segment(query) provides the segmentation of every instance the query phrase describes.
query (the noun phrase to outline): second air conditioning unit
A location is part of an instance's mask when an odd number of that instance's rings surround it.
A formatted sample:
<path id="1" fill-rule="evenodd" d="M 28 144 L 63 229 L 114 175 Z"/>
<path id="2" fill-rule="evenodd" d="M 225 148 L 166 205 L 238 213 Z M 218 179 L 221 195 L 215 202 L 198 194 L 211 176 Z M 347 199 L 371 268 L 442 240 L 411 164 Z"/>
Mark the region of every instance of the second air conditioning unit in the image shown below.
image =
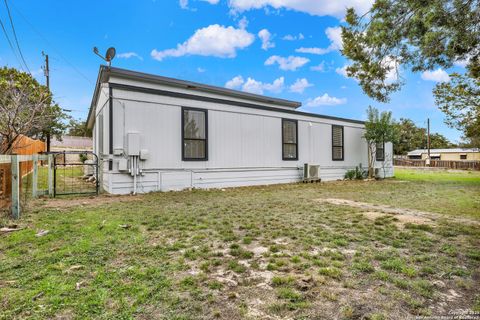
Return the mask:
<path id="1" fill-rule="evenodd" d="M 320 166 L 318 165 L 311 164 L 305 163 L 304 166 L 304 172 L 303 181 L 306 182 L 317 182 L 321 181 L 320 176 Z"/>

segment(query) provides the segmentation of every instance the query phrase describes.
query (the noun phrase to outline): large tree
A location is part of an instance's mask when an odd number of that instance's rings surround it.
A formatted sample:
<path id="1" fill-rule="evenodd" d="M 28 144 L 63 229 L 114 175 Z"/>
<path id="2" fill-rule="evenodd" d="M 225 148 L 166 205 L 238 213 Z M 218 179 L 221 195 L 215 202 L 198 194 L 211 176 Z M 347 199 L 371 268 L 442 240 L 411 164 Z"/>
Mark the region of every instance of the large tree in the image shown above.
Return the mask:
<path id="1" fill-rule="evenodd" d="M 434 90 L 435 99 L 438 106 L 446 115 L 446 123 L 450 126 L 462 131 L 464 134 L 464 138 L 468 141 L 468 145 L 475 147 L 480 147 L 480 79 L 473 79 L 466 76 L 455 73 L 450 76 L 452 81 L 444 83 L 439 83 Z"/>
<path id="2" fill-rule="evenodd" d="M 417 149 L 422 149 L 427 148 L 427 130 L 424 128 L 416 126 L 414 122 L 409 119 L 401 118 L 395 125 L 398 137 L 393 147 L 394 149 L 394 154 L 399 155 L 406 155 L 410 151 Z M 454 144 L 449 141 L 446 137 L 438 133 L 434 133 L 430 135 L 430 142 L 431 148 L 449 148 L 455 146 Z"/>
<path id="3" fill-rule="evenodd" d="M 342 28 L 343 54 L 353 62 L 347 68 L 347 75 L 357 79 L 364 92 L 369 96 L 381 102 L 388 102 L 391 93 L 400 89 L 403 83 L 398 71 L 401 67 L 416 72 L 432 70 L 438 67 L 449 68 L 456 64 L 465 64 L 468 70 L 461 81 L 458 77 L 449 85 L 440 85 L 434 93 L 441 108 L 447 115 L 447 124 L 462 129 L 467 138 L 471 134 L 465 123 L 463 112 L 479 104 L 479 95 L 468 95 L 475 101 L 461 101 L 462 107 L 456 106 L 451 108 L 444 102 L 448 99 L 466 99 L 464 83 L 475 84 L 477 89 L 480 78 L 480 0 L 432 0 L 428 1 L 408 0 L 376 0 L 368 12 L 360 16 L 354 9 L 348 9 L 346 17 L 347 26 Z M 478 113 L 474 122 L 479 122 Z M 473 139 L 479 138 L 475 133 Z"/>
<path id="4" fill-rule="evenodd" d="M 24 135 L 36 138 L 43 138 L 48 134 L 59 136 L 63 133 L 65 126 L 63 122 L 66 118 L 66 116 L 58 105 L 53 102 L 52 95 L 48 88 L 38 83 L 31 75 L 12 68 L 4 67 L 0 69 L 0 154 L 6 154 L 11 153 L 19 136 Z"/>
<path id="5" fill-rule="evenodd" d="M 472 77 L 480 78 L 480 0 L 432 0 L 428 1 L 408 0 L 376 0 L 369 12 L 359 17 L 353 8 L 347 10 L 346 21 L 348 25 L 342 28 L 343 54 L 354 62 L 347 69 L 348 76 L 357 78 L 364 91 L 371 97 L 381 101 L 388 101 L 390 93 L 400 88 L 401 80 L 391 82 L 389 75 L 401 66 L 408 68 L 415 72 L 420 71 L 431 70 L 439 66 L 446 68 L 452 67 L 454 63 L 462 61 L 466 63 Z"/>

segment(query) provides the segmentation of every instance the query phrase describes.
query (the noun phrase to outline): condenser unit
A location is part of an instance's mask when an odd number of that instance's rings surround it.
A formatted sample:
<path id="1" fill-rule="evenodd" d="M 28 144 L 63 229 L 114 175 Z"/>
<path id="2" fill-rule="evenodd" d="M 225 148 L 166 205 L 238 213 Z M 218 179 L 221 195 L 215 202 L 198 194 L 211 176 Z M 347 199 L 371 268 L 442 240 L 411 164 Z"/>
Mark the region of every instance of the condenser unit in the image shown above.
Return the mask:
<path id="1" fill-rule="evenodd" d="M 303 181 L 306 182 L 318 182 L 321 180 L 320 177 L 320 166 L 318 165 L 311 164 L 305 163 L 304 166 L 304 177 Z"/>

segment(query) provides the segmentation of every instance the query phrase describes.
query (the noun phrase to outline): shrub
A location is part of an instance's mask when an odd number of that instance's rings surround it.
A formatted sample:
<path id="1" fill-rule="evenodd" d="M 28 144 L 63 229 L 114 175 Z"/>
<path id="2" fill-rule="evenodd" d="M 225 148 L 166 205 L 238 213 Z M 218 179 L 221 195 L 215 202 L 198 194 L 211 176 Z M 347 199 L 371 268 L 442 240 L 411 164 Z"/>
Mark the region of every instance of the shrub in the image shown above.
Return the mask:
<path id="1" fill-rule="evenodd" d="M 79 154 L 79 159 L 81 163 L 84 163 L 87 159 L 88 161 L 88 155 L 84 153 L 80 153 L 82 154 Z"/>
<path id="2" fill-rule="evenodd" d="M 366 178 L 367 176 L 367 171 L 362 168 L 361 163 L 360 165 L 355 167 L 355 169 L 348 170 L 345 174 L 344 178 L 348 180 L 362 180 Z"/>

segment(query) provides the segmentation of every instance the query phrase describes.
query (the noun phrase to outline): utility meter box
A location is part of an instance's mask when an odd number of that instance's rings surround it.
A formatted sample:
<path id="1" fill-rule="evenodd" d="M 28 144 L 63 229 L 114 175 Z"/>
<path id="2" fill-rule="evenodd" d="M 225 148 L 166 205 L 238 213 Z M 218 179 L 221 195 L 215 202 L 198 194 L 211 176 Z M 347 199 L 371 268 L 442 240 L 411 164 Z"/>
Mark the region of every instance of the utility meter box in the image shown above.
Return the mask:
<path id="1" fill-rule="evenodd" d="M 141 149 L 140 152 L 140 160 L 147 160 L 149 157 L 149 151 L 146 149 Z"/>
<path id="2" fill-rule="evenodd" d="M 137 132 L 129 132 L 127 135 L 127 152 L 128 156 L 139 156 L 140 152 L 140 134 Z"/>
<path id="3" fill-rule="evenodd" d="M 128 160 L 126 159 L 119 159 L 118 162 L 118 170 L 121 171 L 127 171 L 128 169 Z"/>

